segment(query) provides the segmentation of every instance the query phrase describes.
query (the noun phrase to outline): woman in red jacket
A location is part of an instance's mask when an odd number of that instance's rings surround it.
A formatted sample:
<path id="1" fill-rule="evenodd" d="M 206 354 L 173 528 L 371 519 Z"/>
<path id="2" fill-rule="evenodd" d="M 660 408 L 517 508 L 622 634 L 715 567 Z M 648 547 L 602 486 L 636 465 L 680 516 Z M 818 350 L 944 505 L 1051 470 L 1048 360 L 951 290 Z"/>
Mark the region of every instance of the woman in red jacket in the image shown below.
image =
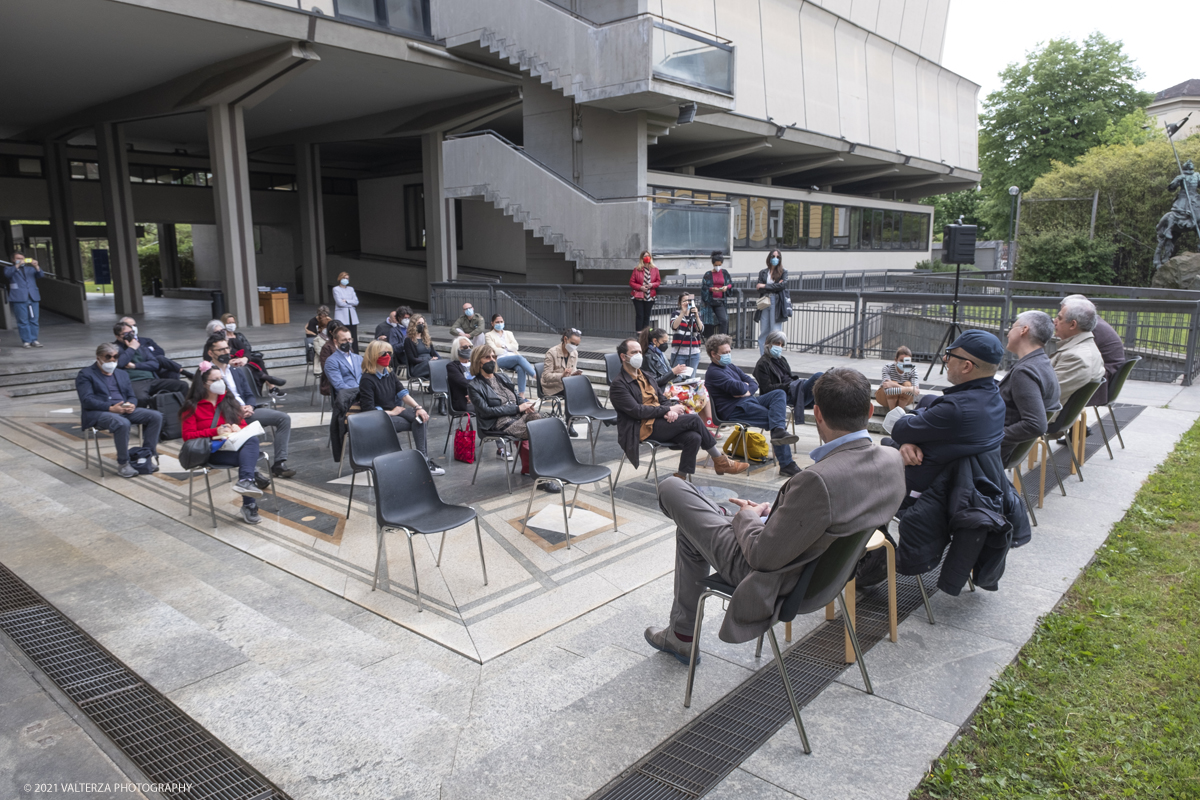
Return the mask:
<path id="1" fill-rule="evenodd" d="M 658 268 L 653 265 L 651 254 L 647 251 L 643 251 L 639 258 L 639 263 L 632 273 L 629 283 L 632 293 L 632 300 L 635 307 L 635 336 L 651 324 L 651 313 L 655 303 L 655 299 L 660 282 L 660 274 Z"/>
<path id="2" fill-rule="evenodd" d="M 232 434 L 247 425 L 240 410 L 220 371 L 207 362 L 201 362 L 196 372 L 191 389 L 181 412 L 182 439 L 187 440 L 206 437 L 212 438 L 214 447 L 218 448 Z M 220 467 L 238 467 L 238 480 L 233 490 L 242 495 L 242 514 L 247 524 L 258 524 L 262 521 L 253 498 L 263 494 L 255 483 L 255 469 L 259 456 L 259 443 L 257 438 L 251 436 L 238 451 L 215 450 L 209 458 L 209 464 Z"/>

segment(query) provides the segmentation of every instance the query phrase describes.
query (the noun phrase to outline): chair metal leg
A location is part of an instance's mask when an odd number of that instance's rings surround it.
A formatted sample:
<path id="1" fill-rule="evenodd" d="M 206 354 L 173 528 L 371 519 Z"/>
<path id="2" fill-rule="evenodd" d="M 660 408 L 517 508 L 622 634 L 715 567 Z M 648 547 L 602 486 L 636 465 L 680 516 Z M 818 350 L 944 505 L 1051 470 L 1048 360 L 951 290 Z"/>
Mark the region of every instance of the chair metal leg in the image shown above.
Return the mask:
<path id="1" fill-rule="evenodd" d="M 657 469 L 656 457 L 658 448 L 654 447 L 652 450 L 652 459 L 651 463 L 654 473 L 654 480 L 656 488 L 656 497 L 661 497 L 661 492 L 659 476 Z"/>
<path id="2" fill-rule="evenodd" d="M 568 516 L 572 517 L 575 509 L 578 496 L 581 486 L 580 484 L 576 484 L 576 489 L 573 495 L 573 498 Z"/>
<path id="3" fill-rule="evenodd" d="M 215 511 L 215 504 L 213 500 L 208 470 L 204 470 L 204 474 L 206 486 L 206 490 L 210 506 L 210 512 L 214 530 L 218 527 Z"/>
<path id="4" fill-rule="evenodd" d="M 973 593 L 977 590 L 976 589 L 972 576 L 968 575 L 968 579 L 967 579 L 969 591 Z"/>
<path id="5" fill-rule="evenodd" d="M 805 754 L 811 754 L 811 750 L 801 718 L 799 708 L 785 665 L 773 628 L 768 628 L 767 632 L 782 679 L 783 685 L 791 707 L 796 725 Z M 861 665 L 861 657 L 859 660 Z"/>
<path id="6" fill-rule="evenodd" d="M 523 519 L 523 525 L 527 529 L 531 511 L 532 503 L 536 494 L 537 488 L 539 484 L 539 480 L 535 478 L 527 508 L 526 513 Z"/>
<path id="7" fill-rule="evenodd" d="M 482 459 L 483 446 L 484 442 L 480 436 L 478 452 L 476 453 L 475 464 L 471 485 L 474 485 L 476 480 L 480 463 Z"/>
<path id="8" fill-rule="evenodd" d="M 1103 421 L 1098 409 L 1097 410 L 1096 415 L 1097 423 L 1101 430 L 1104 443 L 1111 460 L 1114 458 L 1113 454 Z"/>
<path id="9" fill-rule="evenodd" d="M 352 481 L 350 487 L 347 509 L 346 518 L 348 521 L 351 510 L 357 470 L 352 470 Z"/>
<path id="10" fill-rule="evenodd" d="M 571 549 L 571 537 L 569 529 L 569 519 L 566 502 L 565 501 L 565 486 L 562 481 L 555 481 L 560 486 L 560 500 L 561 500 L 564 519 L 565 532 L 567 544 L 567 549 Z"/>
<path id="11" fill-rule="evenodd" d="M 934 617 L 926 590 L 923 583 L 923 579 L 921 575 L 917 575 L 916 578 L 930 626 L 935 624 Z"/>
<path id="12" fill-rule="evenodd" d="M 375 574 L 372 591 L 376 590 L 378 585 L 381 560 L 385 555 L 385 536 L 383 527 L 377 525 L 377 553 Z"/>
<path id="13" fill-rule="evenodd" d="M 873 688 L 865 664 L 852 618 L 852 614 L 847 604 L 844 589 L 839 595 L 843 612 L 843 620 L 853 648 L 855 657 L 857 662 L 868 694 L 873 694 Z"/>
<path id="14" fill-rule="evenodd" d="M 618 526 L 617 515 L 615 505 L 615 500 L 614 485 L 611 474 L 609 476 L 610 500 L 613 516 L 613 527 L 614 531 L 618 531 Z"/>
<path id="15" fill-rule="evenodd" d="M 477 536 L 477 541 L 481 559 L 481 565 L 483 573 L 484 585 L 488 585 L 488 582 L 486 570 L 486 565 L 482 543 L 481 530 L 478 515 L 474 518 Z"/>
<path id="16" fill-rule="evenodd" d="M 189 478 L 188 485 L 189 489 L 188 498 L 188 516 L 192 516 L 193 512 L 193 488 L 194 470 L 189 470 Z"/>
<path id="17" fill-rule="evenodd" d="M 449 421 L 446 437 L 443 450 L 443 455 L 447 454 L 448 445 L 450 438 L 451 433 L 454 428 L 455 417 L 450 416 Z"/>
<path id="18" fill-rule="evenodd" d="M 1121 448 L 1125 450 L 1123 439 L 1115 413 L 1111 404 L 1110 403 L 1107 407 L 1109 411 L 1111 420 L 1112 420 Z"/>
<path id="19" fill-rule="evenodd" d="M 349 457 L 348 440 L 348 432 L 343 436 L 342 453 L 342 458 L 339 463 L 338 478 L 342 477 L 343 468 Z"/>
<path id="20" fill-rule="evenodd" d="M 591 448 L 591 462 L 593 465 L 596 463 L 595 456 L 596 445 L 598 441 L 600 431 L 602 430 L 603 424 L 598 422 L 593 435 L 593 420 L 587 417 L 588 435 Z"/>
<path id="21" fill-rule="evenodd" d="M 410 555 L 410 559 L 414 581 L 414 587 L 416 592 L 418 608 L 418 613 L 423 612 L 423 602 L 419 587 L 419 580 L 417 574 L 417 570 L 415 562 L 415 554 L 412 540 L 414 534 L 410 531 L 405 531 L 407 538 Z"/>
<path id="22" fill-rule="evenodd" d="M 688 677 L 686 685 L 684 703 L 685 708 L 689 707 L 693 688 L 696 664 L 699 656 L 699 644 L 704 612 L 705 600 L 716 593 L 710 591 L 706 591 L 701 594 L 697 604 L 696 615 L 690 652 Z"/>
<path id="23" fill-rule="evenodd" d="M 440 568 L 440 561 L 444 550 L 444 546 L 447 536 L 447 532 L 443 531 L 442 533 L 441 540 L 439 545 L 438 554 L 435 562 L 435 566 Z"/>
<path id="24" fill-rule="evenodd" d="M 1067 448 L 1073 465 L 1080 482 L 1083 482 L 1083 478 L 1081 464 L 1074 451 L 1074 443 L 1069 440 Z"/>
<path id="25" fill-rule="evenodd" d="M 504 447 L 506 456 L 511 455 L 513 456 L 512 465 L 511 469 L 505 469 L 506 483 L 509 494 L 512 494 L 511 475 L 514 470 L 516 465 L 517 455 L 511 452 L 510 442 L 508 440 L 504 440 Z"/>
<path id="26" fill-rule="evenodd" d="M 1030 503 L 1028 498 L 1025 493 L 1023 480 L 1020 476 L 1018 468 L 1013 467 L 1013 484 L 1020 494 L 1031 519 L 1032 526 L 1036 527 L 1038 525 L 1033 507 Z"/>
<path id="27" fill-rule="evenodd" d="M 85 429 L 83 432 L 83 437 L 85 445 L 85 469 L 90 468 L 90 450 L 91 446 L 90 441 L 91 437 L 91 433 L 90 429 Z"/>
<path id="28" fill-rule="evenodd" d="M 614 484 L 619 482 L 619 478 L 625 462 L 626 457 L 624 453 L 622 453 L 621 460 L 619 461 L 618 472 L 617 472 Z"/>
<path id="29" fill-rule="evenodd" d="M 763 641 L 764 641 L 765 633 L 760 635 L 757 639 L 755 651 L 755 658 L 757 659 L 761 657 Z"/>
<path id="30" fill-rule="evenodd" d="M 1065 489 L 1055 461 L 1053 459 L 1049 441 L 1047 437 L 1043 436 L 1044 449 L 1043 452 L 1043 474 L 1045 470 L 1045 464 L 1049 463 L 1052 467 L 1061 492 L 1064 497 L 1066 496 Z"/>

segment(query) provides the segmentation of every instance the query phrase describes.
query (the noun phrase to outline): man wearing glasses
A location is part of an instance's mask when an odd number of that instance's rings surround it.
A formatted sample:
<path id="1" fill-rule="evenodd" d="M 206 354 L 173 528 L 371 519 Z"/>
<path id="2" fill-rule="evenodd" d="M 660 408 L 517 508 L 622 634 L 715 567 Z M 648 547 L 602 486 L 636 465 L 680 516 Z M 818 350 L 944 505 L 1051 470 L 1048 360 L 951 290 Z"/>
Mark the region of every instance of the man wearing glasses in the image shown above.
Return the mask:
<path id="1" fill-rule="evenodd" d="M 142 425 L 143 445 L 157 455 L 156 449 L 162 425 L 162 415 L 158 411 L 137 407 L 137 399 L 130 380 L 124 371 L 117 370 L 118 348 L 114 343 L 103 343 L 96 349 L 96 362 L 79 371 L 75 381 L 77 393 L 81 403 L 81 424 L 84 429 L 94 427 L 112 432 L 116 450 L 119 477 L 130 478 L 140 474 L 129 462 L 128 446 L 130 428 L 132 424 Z M 157 472 L 159 467 L 153 466 L 152 471 Z"/>
<path id="2" fill-rule="evenodd" d="M 960 335 L 945 351 L 946 374 L 951 384 L 940 397 L 925 396 L 915 414 L 897 415 L 890 436 L 899 449 L 906 468 L 906 486 L 910 494 L 905 504 L 911 503 L 915 495 L 925 491 L 946 466 L 962 458 L 998 449 L 1004 437 L 1005 407 L 994 377 L 1005 352 L 997 336 L 981 330 L 968 330 Z"/>

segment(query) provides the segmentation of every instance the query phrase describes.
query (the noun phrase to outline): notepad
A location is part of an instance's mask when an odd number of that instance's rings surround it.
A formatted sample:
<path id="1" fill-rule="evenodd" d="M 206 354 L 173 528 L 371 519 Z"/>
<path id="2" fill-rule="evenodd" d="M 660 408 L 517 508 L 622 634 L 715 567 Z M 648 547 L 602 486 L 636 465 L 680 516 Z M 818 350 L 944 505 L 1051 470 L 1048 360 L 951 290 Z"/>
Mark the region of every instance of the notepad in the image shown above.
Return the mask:
<path id="1" fill-rule="evenodd" d="M 220 448 L 221 451 L 238 451 L 250 438 L 266 434 L 265 430 L 259 421 L 252 421 L 252 422 L 227 438 L 225 442 Z"/>

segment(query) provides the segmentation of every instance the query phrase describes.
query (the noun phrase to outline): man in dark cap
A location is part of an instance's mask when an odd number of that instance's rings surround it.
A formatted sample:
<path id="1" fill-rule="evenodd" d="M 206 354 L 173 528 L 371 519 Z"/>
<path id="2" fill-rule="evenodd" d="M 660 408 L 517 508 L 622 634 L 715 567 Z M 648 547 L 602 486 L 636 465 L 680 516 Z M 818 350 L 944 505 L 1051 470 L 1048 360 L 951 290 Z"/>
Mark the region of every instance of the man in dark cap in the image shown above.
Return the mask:
<path id="1" fill-rule="evenodd" d="M 945 351 L 946 374 L 951 384 L 940 397 L 925 397 L 916 412 L 895 420 L 890 437 L 899 448 L 906 467 L 906 487 L 911 494 L 925 491 L 943 468 L 959 459 L 999 448 L 1004 437 L 1005 407 L 994 378 L 1005 351 L 997 336 L 981 330 L 968 330 L 960 335 Z"/>

